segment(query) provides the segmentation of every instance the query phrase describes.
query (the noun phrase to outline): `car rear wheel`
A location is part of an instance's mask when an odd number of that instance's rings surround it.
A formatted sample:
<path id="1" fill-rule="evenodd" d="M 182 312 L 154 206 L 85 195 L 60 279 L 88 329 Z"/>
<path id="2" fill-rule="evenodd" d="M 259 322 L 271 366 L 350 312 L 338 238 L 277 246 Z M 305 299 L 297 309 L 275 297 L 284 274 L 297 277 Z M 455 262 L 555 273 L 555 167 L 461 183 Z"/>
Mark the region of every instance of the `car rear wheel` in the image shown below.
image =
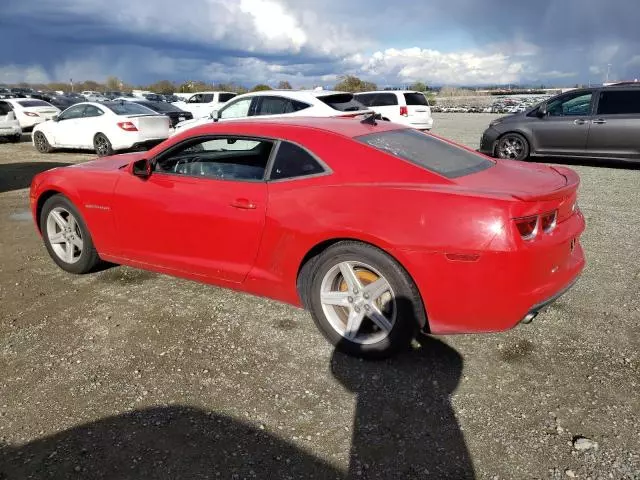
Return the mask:
<path id="1" fill-rule="evenodd" d="M 57 194 L 48 199 L 43 206 L 40 218 L 40 227 L 46 248 L 49 254 L 57 265 L 64 270 L 71 273 L 80 274 L 89 272 L 98 264 L 100 260 L 87 227 L 79 212 L 71 202 L 64 195 Z"/>
<path id="2" fill-rule="evenodd" d="M 516 133 L 508 133 L 499 139 L 496 149 L 498 157 L 502 159 L 521 160 L 525 160 L 529 157 L 530 149 L 529 144 L 525 137 Z"/>
<path id="3" fill-rule="evenodd" d="M 94 148 L 98 156 L 108 156 L 114 153 L 112 146 L 108 138 L 102 133 L 98 133 L 94 138 Z"/>
<path id="4" fill-rule="evenodd" d="M 392 258 L 376 247 L 358 242 L 346 241 L 331 246 L 314 259 L 311 268 L 303 270 L 302 274 L 309 276 L 301 284 L 305 290 L 305 300 L 317 326 L 329 341 L 344 353 L 365 358 L 383 358 L 407 348 L 421 325 L 426 322 L 424 309 L 420 296 L 412 280 L 404 269 Z"/>
<path id="5" fill-rule="evenodd" d="M 36 149 L 41 153 L 50 153 L 52 150 L 52 148 L 43 132 L 38 131 L 34 133 L 33 139 Z"/>

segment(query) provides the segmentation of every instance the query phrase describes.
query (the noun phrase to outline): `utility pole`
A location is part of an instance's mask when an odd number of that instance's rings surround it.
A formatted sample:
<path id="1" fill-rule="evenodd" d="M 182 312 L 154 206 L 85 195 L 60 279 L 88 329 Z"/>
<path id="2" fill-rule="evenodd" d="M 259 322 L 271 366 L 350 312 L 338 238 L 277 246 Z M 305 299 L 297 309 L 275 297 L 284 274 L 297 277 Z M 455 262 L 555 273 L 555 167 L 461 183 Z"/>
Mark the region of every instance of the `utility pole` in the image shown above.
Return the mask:
<path id="1" fill-rule="evenodd" d="M 609 81 L 609 77 L 610 73 L 611 64 L 607 64 L 607 70 L 606 79 L 606 83 L 610 82 Z"/>

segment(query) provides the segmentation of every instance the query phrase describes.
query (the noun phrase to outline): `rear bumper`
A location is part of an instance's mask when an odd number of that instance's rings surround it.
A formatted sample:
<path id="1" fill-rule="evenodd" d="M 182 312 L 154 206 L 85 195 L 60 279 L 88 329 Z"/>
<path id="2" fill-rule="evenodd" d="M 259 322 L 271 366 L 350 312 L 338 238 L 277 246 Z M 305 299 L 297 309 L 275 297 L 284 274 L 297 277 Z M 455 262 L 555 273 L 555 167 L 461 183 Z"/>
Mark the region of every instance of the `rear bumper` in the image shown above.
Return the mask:
<path id="1" fill-rule="evenodd" d="M 577 278 L 570 282 L 567 286 L 549 298 L 533 306 L 521 321 L 520 323 L 524 324 L 528 324 L 532 322 L 536 316 L 549 306 L 566 293 L 574 286 L 577 281 Z"/>
<path id="2" fill-rule="evenodd" d="M 0 137 L 8 137 L 22 134 L 22 130 L 20 126 L 18 125 L 14 125 L 16 126 L 4 127 L 0 127 Z"/>

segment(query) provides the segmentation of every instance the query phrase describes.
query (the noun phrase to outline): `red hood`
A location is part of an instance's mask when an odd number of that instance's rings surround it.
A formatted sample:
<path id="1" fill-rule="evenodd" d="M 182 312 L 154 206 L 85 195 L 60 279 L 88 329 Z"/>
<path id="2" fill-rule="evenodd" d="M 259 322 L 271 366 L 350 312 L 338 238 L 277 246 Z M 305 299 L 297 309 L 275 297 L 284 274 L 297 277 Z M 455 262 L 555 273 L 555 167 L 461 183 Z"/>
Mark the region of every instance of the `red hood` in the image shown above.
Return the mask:
<path id="1" fill-rule="evenodd" d="M 463 187 L 475 190 L 506 194 L 525 200 L 556 197 L 565 194 L 567 188 L 574 189 L 578 182 L 578 176 L 573 171 L 563 168 L 556 169 L 545 165 L 506 160 L 496 160 L 495 166 L 477 173 L 455 179 L 455 183 Z"/>
<path id="2" fill-rule="evenodd" d="M 116 170 L 134 161 L 144 158 L 144 155 L 148 152 L 134 152 L 132 153 L 120 154 L 101 158 L 87 162 L 73 165 L 66 168 L 76 168 L 98 170 L 108 171 L 109 170 Z"/>

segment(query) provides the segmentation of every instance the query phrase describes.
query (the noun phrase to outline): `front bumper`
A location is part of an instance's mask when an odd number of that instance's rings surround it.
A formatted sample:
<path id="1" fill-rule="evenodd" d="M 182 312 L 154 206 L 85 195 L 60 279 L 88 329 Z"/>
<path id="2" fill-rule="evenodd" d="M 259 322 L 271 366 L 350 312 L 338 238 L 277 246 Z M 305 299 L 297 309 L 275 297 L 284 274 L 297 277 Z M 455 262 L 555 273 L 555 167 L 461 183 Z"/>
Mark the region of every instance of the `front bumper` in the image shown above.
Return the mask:
<path id="1" fill-rule="evenodd" d="M 501 133 L 492 127 L 488 127 L 483 134 L 480 140 L 480 146 L 478 150 L 479 152 L 489 156 L 495 156 L 495 148 L 497 140 Z"/>

